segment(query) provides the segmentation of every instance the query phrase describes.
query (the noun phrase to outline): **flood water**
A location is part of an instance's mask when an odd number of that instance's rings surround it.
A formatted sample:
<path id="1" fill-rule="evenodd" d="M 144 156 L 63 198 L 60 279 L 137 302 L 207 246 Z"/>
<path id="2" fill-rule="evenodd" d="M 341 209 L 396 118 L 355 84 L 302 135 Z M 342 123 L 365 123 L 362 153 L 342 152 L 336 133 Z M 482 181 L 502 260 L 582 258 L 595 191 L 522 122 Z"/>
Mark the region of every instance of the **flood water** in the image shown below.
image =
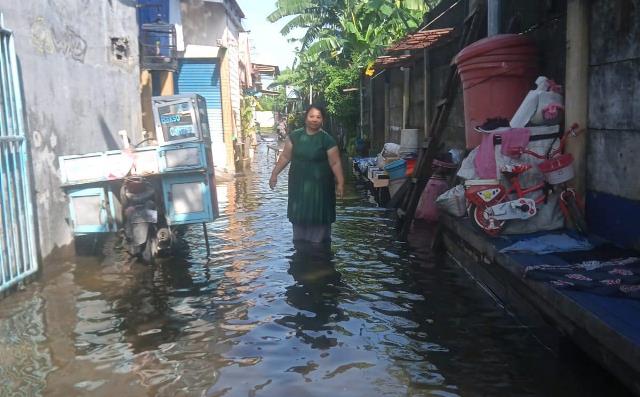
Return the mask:
<path id="1" fill-rule="evenodd" d="M 532 396 L 598 396 L 624 393 L 602 371 L 584 363 L 584 356 L 561 357 L 546 348 L 481 289 L 458 265 L 448 258 L 434 258 L 425 247 L 413 247 L 393 240 L 393 223 L 385 212 L 371 204 L 364 190 L 352 183 L 344 200 L 340 200 L 331 249 L 325 250 L 293 245 L 291 228 L 286 218 L 286 174 L 281 175 L 275 192 L 266 186 L 274 158 L 267 158 L 265 146 L 259 146 L 251 174 L 218 185 L 221 217 L 208 226 L 212 252 L 208 259 L 200 226 L 187 230 L 188 247 L 180 256 L 152 265 L 139 264 L 122 253 L 115 240 L 107 240 L 95 256 L 80 256 L 71 261 L 49 265 L 35 281 L 0 302 L 0 396 L 10 396 Z"/>

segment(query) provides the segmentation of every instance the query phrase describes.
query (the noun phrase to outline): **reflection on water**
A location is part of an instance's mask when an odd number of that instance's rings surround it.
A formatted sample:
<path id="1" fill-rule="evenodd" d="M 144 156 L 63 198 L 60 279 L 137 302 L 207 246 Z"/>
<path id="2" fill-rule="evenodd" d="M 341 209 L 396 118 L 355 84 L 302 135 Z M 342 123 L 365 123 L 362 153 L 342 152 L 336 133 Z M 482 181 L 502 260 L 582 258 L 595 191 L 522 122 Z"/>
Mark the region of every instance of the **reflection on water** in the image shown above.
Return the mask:
<path id="1" fill-rule="evenodd" d="M 338 299 L 340 288 L 345 286 L 340 284 L 341 275 L 336 269 L 332 259 L 331 247 L 327 244 L 313 244 L 301 242 L 295 242 L 294 251 L 290 257 L 290 267 L 288 272 L 293 276 L 295 283 L 285 288 L 286 303 L 300 310 L 293 316 L 287 315 L 276 320 L 277 323 L 288 327 L 296 331 L 296 337 L 301 339 L 313 349 L 328 349 L 337 345 L 337 338 L 331 336 L 331 331 L 335 323 L 343 321 L 347 319 L 346 315 L 339 309 L 339 303 Z"/>
<path id="2" fill-rule="evenodd" d="M 509 317 L 454 264 L 445 258 L 436 259 L 422 244 L 412 248 L 391 238 L 393 226 L 383 210 L 371 207 L 362 190 L 352 189 L 348 197 L 340 202 L 331 246 L 293 245 L 290 225 L 286 219 L 286 177 L 274 192 L 266 186 L 272 162 L 261 153 L 254 162 L 255 172 L 218 186 L 222 217 L 207 226 L 212 250 L 208 259 L 200 225 L 184 232 L 187 243 L 181 255 L 147 267 L 129 259 L 109 239 L 101 257 L 84 257 L 47 267 L 41 279 L 0 302 L 0 395 L 99 396 L 326 396 L 472 396 L 479 395 L 548 396 L 619 395 L 624 392 L 609 385 L 602 372 L 555 356 L 536 342 L 528 330 Z"/>

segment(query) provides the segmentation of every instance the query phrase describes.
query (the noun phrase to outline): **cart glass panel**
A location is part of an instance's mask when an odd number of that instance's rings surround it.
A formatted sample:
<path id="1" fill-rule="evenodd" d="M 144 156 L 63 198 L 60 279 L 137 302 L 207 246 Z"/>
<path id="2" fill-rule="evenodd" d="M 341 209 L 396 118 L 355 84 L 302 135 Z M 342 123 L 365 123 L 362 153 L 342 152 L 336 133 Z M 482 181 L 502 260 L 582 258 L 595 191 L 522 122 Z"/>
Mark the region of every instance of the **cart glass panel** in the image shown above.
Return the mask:
<path id="1" fill-rule="evenodd" d="M 182 102 L 176 102 L 164 105 L 158 107 L 158 111 L 164 142 L 173 142 L 199 138 L 197 128 L 194 118 L 193 107 L 191 101 L 186 101 Z"/>

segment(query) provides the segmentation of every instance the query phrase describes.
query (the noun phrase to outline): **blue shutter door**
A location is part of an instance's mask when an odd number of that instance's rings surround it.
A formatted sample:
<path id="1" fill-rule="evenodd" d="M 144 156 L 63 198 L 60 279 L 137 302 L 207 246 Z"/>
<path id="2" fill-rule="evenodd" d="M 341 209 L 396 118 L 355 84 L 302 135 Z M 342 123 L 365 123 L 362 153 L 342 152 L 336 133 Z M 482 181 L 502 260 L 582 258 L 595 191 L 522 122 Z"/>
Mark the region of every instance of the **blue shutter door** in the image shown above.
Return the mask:
<path id="1" fill-rule="evenodd" d="M 219 67 L 217 59 L 181 59 L 179 67 L 176 90 L 178 94 L 196 93 L 205 98 L 206 102 L 208 119 L 211 136 L 212 147 L 214 158 L 214 163 L 219 166 L 224 166 L 226 162 L 224 143 L 223 137 L 222 108 Z"/>

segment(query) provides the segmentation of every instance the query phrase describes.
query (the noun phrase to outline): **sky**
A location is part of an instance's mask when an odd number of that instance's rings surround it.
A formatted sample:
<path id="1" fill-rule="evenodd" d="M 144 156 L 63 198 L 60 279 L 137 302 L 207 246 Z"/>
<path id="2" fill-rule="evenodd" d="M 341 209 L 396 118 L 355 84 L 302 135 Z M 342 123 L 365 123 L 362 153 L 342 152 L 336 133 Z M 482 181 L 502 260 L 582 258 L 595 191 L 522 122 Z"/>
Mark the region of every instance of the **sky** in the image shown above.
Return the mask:
<path id="1" fill-rule="evenodd" d="M 275 10 L 275 0 L 236 0 L 245 15 L 242 23 L 245 29 L 250 31 L 249 35 L 251 46 L 251 61 L 255 63 L 278 65 L 281 70 L 291 66 L 295 58 L 295 43 L 288 43 L 286 38 L 280 34 L 280 30 L 285 23 L 285 20 L 281 20 L 274 23 L 267 21 L 266 17 Z"/>

